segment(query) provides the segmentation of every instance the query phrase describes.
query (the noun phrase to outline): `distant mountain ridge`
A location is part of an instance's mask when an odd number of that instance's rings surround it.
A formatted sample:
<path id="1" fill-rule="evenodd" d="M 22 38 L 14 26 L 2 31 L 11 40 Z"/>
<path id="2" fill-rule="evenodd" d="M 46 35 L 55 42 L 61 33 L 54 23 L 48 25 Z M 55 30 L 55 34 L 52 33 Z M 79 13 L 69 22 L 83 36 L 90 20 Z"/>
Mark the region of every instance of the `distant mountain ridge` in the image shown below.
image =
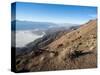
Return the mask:
<path id="1" fill-rule="evenodd" d="M 53 24 L 46 22 L 37 22 L 25 21 L 14 20 L 13 22 L 12 20 L 12 30 L 15 28 L 13 28 L 15 25 L 16 23 L 16 30 L 22 30 L 35 29 L 40 28 L 38 29 L 43 29 L 47 28 L 51 25 L 56 25 L 52 23 Z"/>
<path id="2" fill-rule="evenodd" d="M 16 30 L 32 30 L 36 29 L 43 30 L 51 28 L 63 27 L 67 27 L 72 26 L 77 24 L 70 24 L 68 23 L 67 25 L 67 23 L 63 25 L 63 24 L 60 25 L 56 23 L 48 22 L 39 22 L 27 21 L 13 20 L 11 23 L 12 27 L 11 25 L 12 28 L 10 29 L 15 30 L 16 27 Z"/>

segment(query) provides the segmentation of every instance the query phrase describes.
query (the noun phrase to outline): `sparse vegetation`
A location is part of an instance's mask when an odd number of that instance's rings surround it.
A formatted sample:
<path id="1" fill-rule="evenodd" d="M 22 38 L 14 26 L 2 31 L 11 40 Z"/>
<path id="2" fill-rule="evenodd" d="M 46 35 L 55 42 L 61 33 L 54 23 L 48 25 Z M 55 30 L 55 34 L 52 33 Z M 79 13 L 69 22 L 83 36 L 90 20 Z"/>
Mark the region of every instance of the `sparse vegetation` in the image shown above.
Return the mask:
<path id="1" fill-rule="evenodd" d="M 22 72 L 35 71 L 41 71 L 58 70 L 71 69 L 75 69 L 92 68 L 96 68 L 97 66 L 97 58 L 96 43 L 97 45 L 96 40 L 97 40 L 96 35 L 97 35 L 95 31 L 96 29 L 96 21 L 91 21 L 85 25 L 87 25 L 88 26 L 84 26 L 84 25 L 77 29 L 75 29 L 72 31 L 63 35 L 59 36 L 59 38 L 55 37 L 57 38 L 55 41 L 53 37 L 53 41 L 45 44 L 43 41 L 43 48 L 35 48 L 33 46 L 33 49 L 31 52 L 24 54 L 26 55 L 21 56 L 21 55 L 15 57 L 17 57 L 16 62 L 16 68 L 18 72 Z M 93 37 L 89 36 L 92 34 L 93 34 Z M 37 42 L 42 44 L 42 42 L 38 42 L 40 41 Z M 74 34 L 75 32 L 79 34 Z M 37 49 L 36 52 L 34 49 Z M 48 40 L 46 37 L 46 41 Z M 50 38 L 52 38 L 51 35 Z M 92 27 L 91 25 L 92 23 Z M 77 31 L 78 29 L 78 33 Z M 69 38 L 70 36 L 70 40 Z M 42 47 L 42 45 L 40 46 Z"/>

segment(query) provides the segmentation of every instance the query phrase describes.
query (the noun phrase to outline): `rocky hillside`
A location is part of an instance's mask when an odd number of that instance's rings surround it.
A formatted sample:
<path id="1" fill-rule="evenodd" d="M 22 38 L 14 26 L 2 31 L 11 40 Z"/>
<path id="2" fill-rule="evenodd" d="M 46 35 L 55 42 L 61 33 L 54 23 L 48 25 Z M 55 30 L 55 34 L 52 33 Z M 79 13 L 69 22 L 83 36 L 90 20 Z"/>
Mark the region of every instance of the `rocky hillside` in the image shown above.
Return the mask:
<path id="1" fill-rule="evenodd" d="M 17 47 L 16 50 L 16 55 L 20 55 L 31 52 L 32 50 L 33 52 L 33 48 L 35 52 L 36 51 L 40 49 L 38 48 L 43 48 L 47 46 L 49 44 L 55 40 L 59 39 L 60 37 L 66 34 L 75 29 L 79 28 L 81 26 L 72 26 L 69 28 L 62 27 L 56 28 L 52 28 L 48 29 L 45 31 L 45 35 L 41 38 L 36 39 L 36 40 L 29 43 L 24 47 Z"/>
<path id="2" fill-rule="evenodd" d="M 97 46 L 96 48 L 97 44 L 97 20 L 90 20 L 90 21 L 83 25 L 77 29 L 73 29 L 69 32 L 66 33 L 62 32 L 64 33 L 62 36 L 61 34 L 59 38 L 54 39 L 48 43 L 44 43 L 38 42 L 38 46 L 35 48 L 33 47 L 31 51 L 25 54 L 20 55 L 16 56 L 16 68 L 17 72 L 21 72 L 36 71 L 43 71 L 56 70 L 73 69 L 91 68 L 96 68 L 97 66 Z M 42 47 L 39 47 L 39 43 L 40 45 Z M 40 44 L 44 44 L 43 46 Z M 32 48 L 32 45 L 31 46 Z M 35 50 L 36 49 L 38 50 Z"/>

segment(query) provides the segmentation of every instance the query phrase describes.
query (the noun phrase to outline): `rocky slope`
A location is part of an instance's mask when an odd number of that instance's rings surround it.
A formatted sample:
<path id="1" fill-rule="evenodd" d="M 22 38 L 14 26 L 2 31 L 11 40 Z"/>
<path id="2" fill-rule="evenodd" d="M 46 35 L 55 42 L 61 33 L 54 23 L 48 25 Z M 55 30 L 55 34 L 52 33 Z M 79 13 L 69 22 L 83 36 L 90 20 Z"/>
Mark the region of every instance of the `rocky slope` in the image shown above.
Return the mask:
<path id="1" fill-rule="evenodd" d="M 69 32 L 65 33 L 58 38 L 56 37 L 58 39 L 54 39 L 50 42 L 48 43 L 43 43 L 39 44 L 41 43 L 38 42 L 38 46 L 40 46 L 42 47 L 38 47 L 34 48 L 34 46 L 31 51 L 25 54 L 16 56 L 16 68 L 17 72 L 21 72 L 34 71 L 43 71 L 56 70 L 73 69 L 91 68 L 96 68 L 97 66 L 97 46 L 96 48 L 97 44 L 97 20 L 92 20 L 88 22 L 77 29 L 73 29 Z M 44 44 L 43 46 L 41 44 Z M 35 50 L 36 49 L 38 50 Z"/>

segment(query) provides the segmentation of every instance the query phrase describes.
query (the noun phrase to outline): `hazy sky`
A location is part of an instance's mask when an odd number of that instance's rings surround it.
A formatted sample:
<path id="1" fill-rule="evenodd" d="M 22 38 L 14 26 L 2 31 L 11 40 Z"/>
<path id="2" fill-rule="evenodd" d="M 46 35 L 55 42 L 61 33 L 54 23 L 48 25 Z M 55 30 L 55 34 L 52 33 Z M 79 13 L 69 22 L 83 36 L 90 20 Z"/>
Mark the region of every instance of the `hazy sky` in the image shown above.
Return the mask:
<path id="1" fill-rule="evenodd" d="M 30 3 L 21 3 L 17 2 L 16 5 L 16 19 L 19 20 L 35 21 L 45 22 L 49 22 L 62 23 L 67 23 L 80 24 L 84 23 L 91 19 L 95 19 L 97 15 L 97 8 L 95 7 L 79 6 L 66 5 L 62 5 L 46 4 Z"/>

